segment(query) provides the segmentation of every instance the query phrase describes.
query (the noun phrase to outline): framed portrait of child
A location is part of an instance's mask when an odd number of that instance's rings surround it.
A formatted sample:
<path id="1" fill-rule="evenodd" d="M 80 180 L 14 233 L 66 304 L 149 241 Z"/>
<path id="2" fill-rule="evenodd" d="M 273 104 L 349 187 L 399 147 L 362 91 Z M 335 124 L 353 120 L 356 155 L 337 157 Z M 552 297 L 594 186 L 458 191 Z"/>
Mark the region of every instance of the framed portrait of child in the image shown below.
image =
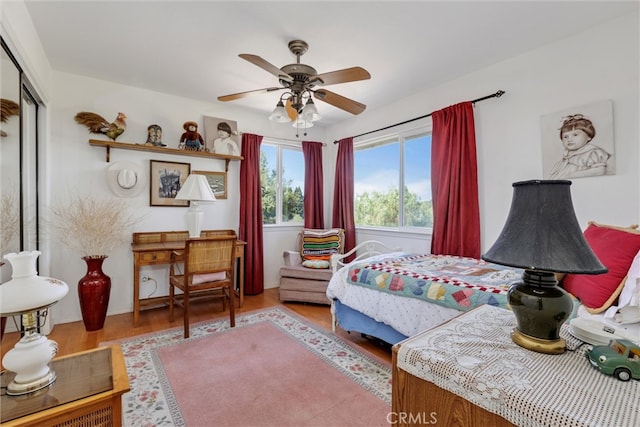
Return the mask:
<path id="1" fill-rule="evenodd" d="M 241 156 L 240 143 L 236 121 L 219 118 L 204 116 L 205 138 L 205 151 L 221 155 L 236 156 Z"/>
<path id="2" fill-rule="evenodd" d="M 542 116 L 541 122 L 542 128 L 543 174 L 545 179 L 569 179 L 598 176 L 615 175 L 615 158 L 613 132 L 613 122 L 612 103 L 609 99 L 582 106 L 570 108 L 554 113 Z"/>

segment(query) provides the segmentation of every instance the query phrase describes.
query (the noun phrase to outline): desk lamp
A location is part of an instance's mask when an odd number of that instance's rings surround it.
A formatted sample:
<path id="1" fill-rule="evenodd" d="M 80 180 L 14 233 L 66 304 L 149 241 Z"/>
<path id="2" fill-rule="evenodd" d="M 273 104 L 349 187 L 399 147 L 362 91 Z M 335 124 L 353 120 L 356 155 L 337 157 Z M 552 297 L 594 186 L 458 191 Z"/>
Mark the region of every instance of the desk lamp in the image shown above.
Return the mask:
<path id="1" fill-rule="evenodd" d="M 196 238 L 200 237 L 202 226 L 202 221 L 203 213 L 198 204 L 201 201 L 215 201 L 216 199 L 214 194 L 205 176 L 198 174 L 190 174 L 179 191 L 175 198 L 178 200 L 190 200 L 190 207 L 185 216 L 190 238 Z"/>
<path id="2" fill-rule="evenodd" d="M 23 395 L 43 388 L 53 383 L 56 378 L 55 372 L 51 370 L 48 365 L 57 352 L 57 343 L 39 334 L 39 320 L 46 318 L 47 309 L 64 297 L 68 292 L 67 284 L 57 279 L 37 276 L 36 261 L 41 252 L 37 251 L 29 252 L 11 253 L 4 256 L 12 265 L 12 280 L 0 285 L 0 315 L 6 317 L 21 315 L 24 331 L 22 337 L 14 347 L 5 354 L 2 361 L 5 368 L 16 373 L 14 378 L 7 387 L 6 395 Z M 37 312 L 45 312 L 44 316 Z"/>
<path id="3" fill-rule="evenodd" d="M 511 333 L 512 340 L 522 347 L 546 354 L 562 354 L 567 343 L 559 336 L 561 326 L 573 311 L 573 300 L 566 291 L 559 287 L 554 272 L 564 273 L 599 274 L 607 272 L 586 242 L 575 215 L 570 192 L 571 181 L 561 180 L 531 180 L 513 183 L 514 190 L 510 211 L 503 229 L 494 245 L 482 256 L 484 260 L 502 265 L 524 269 L 522 281 L 512 284 L 508 292 L 508 301 L 516 318 L 517 326 Z"/>

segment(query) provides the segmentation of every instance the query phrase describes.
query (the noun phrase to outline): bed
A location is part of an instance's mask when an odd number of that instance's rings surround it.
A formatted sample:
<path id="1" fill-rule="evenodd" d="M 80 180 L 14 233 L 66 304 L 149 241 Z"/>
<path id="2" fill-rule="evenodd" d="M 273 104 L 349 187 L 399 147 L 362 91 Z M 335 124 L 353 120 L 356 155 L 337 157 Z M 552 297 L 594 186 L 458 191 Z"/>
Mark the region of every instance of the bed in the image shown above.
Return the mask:
<path id="1" fill-rule="evenodd" d="M 407 253 L 389 247 L 378 241 L 367 241 L 357 246 L 351 251 L 343 255 L 333 255 L 331 261 L 334 272 L 327 289 L 327 296 L 332 302 L 332 311 L 334 330 L 338 325 L 344 330 L 361 333 L 394 344 L 427 329 L 431 328 L 475 307 L 486 304 L 506 308 L 508 286 L 522 277 L 522 270 L 506 267 L 476 259 L 464 257 Z M 354 252 L 358 257 L 349 263 L 342 262 Z"/>
<path id="2" fill-rule="evenodd" d="M 331 299 L 335 327 L 374 336 L 394 344 L 393 379 L 392 414 L 403 414 L 416 417 L 423 415 L 430 416 L 436 407 L 438 420 L 446 425 L 448 413 L 458 422 L 470 425 L 513 425 L 494 407 L 484 409 L 467 399 L 460 392 L 449 392 L 433 383 L 428 376 L 413 371 L 424 360 L 431 360 L 429 355 L 430 343 L 424 346 L 426 352 L 403 358 L 396 357 L 409 342 L 456 323 L 453 319 L 474 305 L 470 302 L 467 306 L 453 307 L 381 291 L 374 286 L 364 286 L 352 283 L 360 279 L 365 264 L 377 265 L 377 272 L 393 272 L 394 259 L 414 256 L 387 247 L 379 242 L 366 242 L 357 246 L 354 252 L 359 255 L 353 262 L 344 263 L 344 257 L 336 256 L 332 261 L 334 273 L 327 289 L 327 296 Z M 576 302 L 572 320 L 563 326 L 564 338 L 573 340 L 579 350 L 582 342 L 598 345 L 593 338 L 605 338 L 614 331 L 640 344 L 640 233 L 637 226 L 627 227 L 609 226 L 590 222 L 583 234 L 596 255 L 609 270 L 606 274 L 594 276 L 568 275 L 562 279 L 562 286 L 574 296 Z M 628 386 L 638 386 L 606 377 L 591 368 L 580 353 L 572 352 L 552 356 L 529 352 L 530 357 L 555 358 L 559 361 L 576 359 L 570 362 L 594 376 L 599 385 L 594 389 L 621 387 L 621 396 L 633 395 Z M 442 348 L 442 357 L 457 361 L 465 368 L 467 363 L 476 359 L 461 359 L 455 348 L 469 342 L 468 332 L 472 331 L 481 337 L 483 329 L 474 326 L 486 321 L 482 319 L 464 330 L 464 336 L 459 339 L 450 336 L 451 347 Z M 501 310 L 487 320 L 498 322 L 501 339 L 513 347 L 504 330 L 512 327 L 497 319 L 503 315 Z M 606 412 L 606 416 L 635 417 L 637 422 L 637 409 L 628 407 L 620 411 Z M 573 326 L 578 320 L 593 321 L 580 331 Z M 497 283 L 491 293 L 501 295 L 506 291 Z M 497 310 L 484 304 L 478 311 L 461 316 L 467 317 L 488 309 Z M 463 280 L 457 285 L 462 289 L 468 289 L 469 284 Z M 589 417 L 593 408 L 578 413 L 582 418 L 585 413 Z M 562 393 L 562 400 L 571 397 L 573 393 Z M 516 277 L 520 279 L 520 270 L 511 270 Z M 457 380 L 450 379 L 452 373 L 446 380 L 455 386 Z M 482 261 L 478 261 L 476 268 L 484 268 Z M 398 419 L 397 425 L 408 424 Z M 589 328 L 594 323 L 599 330 Z M 402 342 L 404 337 L 416 337 Z M 497 267 L 508 278 L 502 267 Z M 387 282 L 394 281 L 389 275 Z M 519 426 L 527 423 L 518 421 Z M 577 388 L 571 385 L 570 391 Z"/>
<path id="3" fill-rule="evenodd" d="M 327 288 L 327 296 L 332 304 L 331 308 L 334 329 L 339 326 L 344 330 L 361 333 L 394 344 L 447 321 L 478 306 L 486 304 L 507 308 L 507 292 L 510 284 L 521 279 L 522 270 L 503 266 L 476 259 L 451 256 L 406 253 L 397 248 L 391 248 L 381 242 L 373 240 L 364 242 L 343 255 L 333 254 L 330 261 L 334 272 Z M 610 271 L 604 275 L 568 275 L 562 279 L 562 286 L 576 298 L 571 317 L 596 322 L 597 327 L 602 324 L 613 327 L 640 344 L 640 231 L 637 226 L 622 227 L 599 224 L 591 221 L 584 231 L 585 238 L 597 256 Z M 590 325 L 582 323 L 580 332 L 577 325 L 569 330 L 575 336 L 585 341 L 585 331 L 591 336 Z M 345 262 L 351 256 L 356 256 L 351 262 Z"/>

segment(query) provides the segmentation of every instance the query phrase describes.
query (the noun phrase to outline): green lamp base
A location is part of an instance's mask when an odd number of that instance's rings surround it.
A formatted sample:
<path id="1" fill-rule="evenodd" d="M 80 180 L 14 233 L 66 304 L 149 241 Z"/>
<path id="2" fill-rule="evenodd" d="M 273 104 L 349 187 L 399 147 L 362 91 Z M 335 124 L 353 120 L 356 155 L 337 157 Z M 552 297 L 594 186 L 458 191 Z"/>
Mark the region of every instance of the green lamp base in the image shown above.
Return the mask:
<path id="1" fill-rule="evenodd" d="M 512 339 L 516 344 L 533 351 L 550 354 L 562 354 L 565 350 L 565 340 L 559 336 L 561 326 L 569 317 L 573 308 L 573 302 L 569 294 L 558 286 L 554 273 L 527 269 L 523 275 L 523 282 L 513 283 L 508 292 L 508 302 L 516 318 L 517 326 L 511 334 Z"/>

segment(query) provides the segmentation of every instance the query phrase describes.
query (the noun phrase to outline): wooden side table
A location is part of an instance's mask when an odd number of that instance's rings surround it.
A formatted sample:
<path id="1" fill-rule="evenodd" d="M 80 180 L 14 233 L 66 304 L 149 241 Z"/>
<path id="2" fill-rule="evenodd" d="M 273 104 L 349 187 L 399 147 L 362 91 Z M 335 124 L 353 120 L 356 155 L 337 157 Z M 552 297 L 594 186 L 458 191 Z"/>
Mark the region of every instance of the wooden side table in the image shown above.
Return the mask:
<path id="1" fill-rule="evenodd" d="M 8 371 L 1 372 L 1 380 L 3 389 L 0 399 L 0 415 L 2 426 L 10 427 L 21 426 L 63 426 L 67 427 L 110 426 L 118 427 L 122 425 L 121 396 L 130 390 L 128 378 L 120 345 L 107 346 L 54 359 L 51 363 L 52 369 L 56 372 L 57 380 L 49 387 L 24 396 L 6 396 L 4 389 L 16 374 Z"/>
<path id="2" fill-rule="evenodd" d="M 561 336 L 566 339 L 569 351 L 558 355 L 538 353 L 520 347 L 511 340 L 510 332 L 515 325 L 515 317 L 510 310 L 484 305 L 463 314 L 441 325 L 396 344 L 393 349 L 392 400 L 392 423 L 399 426 L 429 423 L 441 425 L 474 426 L 536 425 L 607 426 L 640 426 L 640 381 L 623 382 L 601 373 L 590 365 L 585 356 L 587 347 L 570 335 L 566 323 L 561 330 Z"/>

